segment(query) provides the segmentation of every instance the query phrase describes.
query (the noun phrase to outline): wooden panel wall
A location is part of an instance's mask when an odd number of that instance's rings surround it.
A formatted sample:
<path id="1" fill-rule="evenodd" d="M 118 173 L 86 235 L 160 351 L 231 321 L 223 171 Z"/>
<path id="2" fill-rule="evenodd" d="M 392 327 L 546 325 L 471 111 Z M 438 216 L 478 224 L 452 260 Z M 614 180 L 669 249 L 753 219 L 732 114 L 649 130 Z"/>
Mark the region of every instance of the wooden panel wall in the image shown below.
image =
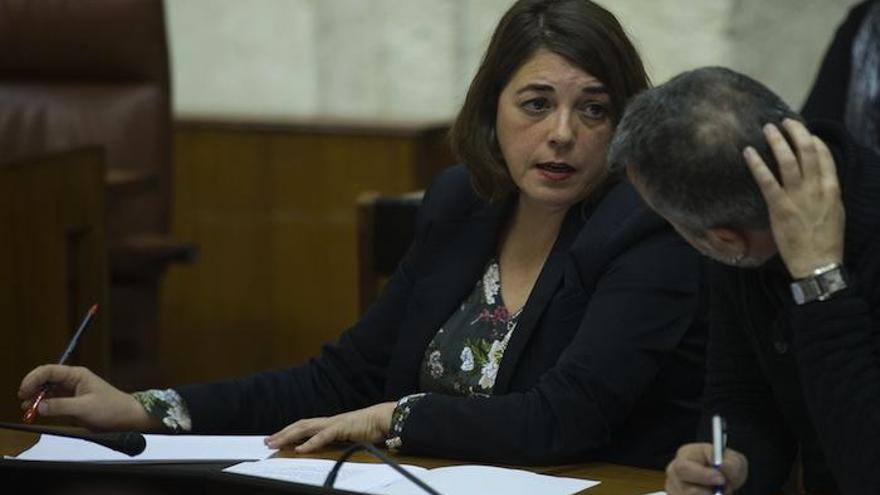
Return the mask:
<path id="1" fill-rule="evenodd" d="M 305 122 L 273 125 L 180 122 L 175 133 L 175 169 L 172 214 L 174 235 L 197 243 L 200 256 L 193 265 L 172 267 L 162 286 L 160 346 L 161 362 L 172 383 L 197 381 L 292 365 L 315 355 L 323 342 L 335 339 L 359 315 L 356 232 L 356 197 L 364 190 L 395 194 L 422 188 L 437 171 L 453 162 L 445 140 L 446 125 Z"/>
<path id="2" fill-rule="evenodd" d="M 0 312 L 3 316 L 0 330 L 0 417 L 4 421 L 20 421 L 21 413 L 16 395 L 21 378 L 36 365 L 57 361 L 87 309 L 95 302 L 102 306 L 68 363 L 85 365 L 103 374 L 107 355 L 106 323 L 108 318 L 106 252 L 104 243 L 103 156 L 99 150 L 91 149 L 55 155 L 51 155 L 0 166 Z"/>

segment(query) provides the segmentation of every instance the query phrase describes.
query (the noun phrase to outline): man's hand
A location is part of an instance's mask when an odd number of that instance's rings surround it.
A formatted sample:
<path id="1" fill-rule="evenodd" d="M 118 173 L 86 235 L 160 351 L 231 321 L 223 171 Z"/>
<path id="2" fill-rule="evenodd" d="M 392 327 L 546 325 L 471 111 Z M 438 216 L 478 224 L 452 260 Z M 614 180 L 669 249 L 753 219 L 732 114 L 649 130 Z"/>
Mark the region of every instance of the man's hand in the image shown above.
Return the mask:
<path id="1" fill-rule="evenodd" d="M 793 279 L 800 279 L 809 276 L 818 268 L 833 263 L 842 263 L 843 257 L 845 216 L 833 157 L 825 144 L 817 137 L 811 134 L 802 123 L 787 118 L 782 124 L 797 149 L 795 154 L 778 128 L 772 124 L 765 126 L 764 131 L 780 170 L 781 184 L 772 174 L 759 154 L 750 146 L 742 153 L 768 205 L 771 229 L 778 250 Z"/>
<path id="2" fill-rule="evenodd" d="M 676 457 L 668 466 L 666 470 L 667 475 L 665 489 L 669 495 L 712 495 L 716 486 L 725 485 L 725 494 L 731 494 L 745 483 L 748 473 L 748 462 L 742 454 L 731 449 L 725 449 L 721 469 L 715 469 L 712 465 L 712 445 L 708 443 L 693 443 L 682 446 L 678 451 Z"/>
<path id="3" fill-rule="evenodd" d="M 337 441 L 361 441 L 371 443 L 378 443 L 385 439 L 390 429 L 392 415 L 396 402 L 386 402 L 362 409 L 329 417 L 313 418 L 300 420 L 266 438 L 267 447 L 278 448 L 306 441 L 293 449 L 298 453 L 309 453 Z"/>

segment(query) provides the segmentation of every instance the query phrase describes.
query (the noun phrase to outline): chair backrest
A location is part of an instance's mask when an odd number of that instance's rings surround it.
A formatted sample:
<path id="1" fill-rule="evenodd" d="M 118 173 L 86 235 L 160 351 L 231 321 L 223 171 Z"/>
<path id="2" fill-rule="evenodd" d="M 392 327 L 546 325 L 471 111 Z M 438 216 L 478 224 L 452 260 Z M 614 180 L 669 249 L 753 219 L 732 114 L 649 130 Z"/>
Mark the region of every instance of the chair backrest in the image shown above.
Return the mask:
<path id="1" fill-rule="evenodd" d="M 416 214 L 422 200 L 423 190 L 411 193 L 395 195 L 384 195 L 373 192 L 364 192 L 357 200 L 357 210 L 360 305 L 362 314 L 375 301 L 379 293 L 405 254 L 414 237 Z"/>
<path id="2" fill-rule="evenodd" d="M 0 164 L 30 160 L 34 157 L 89 146 L 101 147 L 104 155 L 104 214 L 110 285 L 111 342 L 110 365 L 114 382 L 124 388 L 142 389 L 163 383 L 158 356 L 158 279 L 170 263 L 191 260 L 195 252 L 193 245 L 174 238 L 170 232 L 172 137 L 169 62 L 163 0 L 0 0 Z"/>
<path id="3" fill-rule="evenodd" d="M 108 236 L 110 241 L 145 232 L 167 232 L 169 224 L 169 193 L 171 150 L 171 121 L 168 53 L 162 0 L 0 0 L 0 105 L 0 163 L 94 145 L 104 147 L 107 167 L 108 203 Z"/>

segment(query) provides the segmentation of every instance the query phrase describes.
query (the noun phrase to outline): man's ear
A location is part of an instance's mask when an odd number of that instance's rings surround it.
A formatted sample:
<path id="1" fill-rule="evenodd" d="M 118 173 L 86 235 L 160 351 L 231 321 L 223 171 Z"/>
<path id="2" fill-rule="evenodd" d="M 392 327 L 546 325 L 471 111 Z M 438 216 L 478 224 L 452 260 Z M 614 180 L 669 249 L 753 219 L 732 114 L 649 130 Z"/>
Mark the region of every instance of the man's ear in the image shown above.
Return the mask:
<path id="1" fill-rule="evenodd" d="M 731 228 L 723 227 L 711 227 L 705 231 L 705 238 L 707 243 L 712 247 L 714 251 L 726 257 L 733 259 L 741 258 L 747 255 L 749 246 L 748 240 L 744 234 Z"/>

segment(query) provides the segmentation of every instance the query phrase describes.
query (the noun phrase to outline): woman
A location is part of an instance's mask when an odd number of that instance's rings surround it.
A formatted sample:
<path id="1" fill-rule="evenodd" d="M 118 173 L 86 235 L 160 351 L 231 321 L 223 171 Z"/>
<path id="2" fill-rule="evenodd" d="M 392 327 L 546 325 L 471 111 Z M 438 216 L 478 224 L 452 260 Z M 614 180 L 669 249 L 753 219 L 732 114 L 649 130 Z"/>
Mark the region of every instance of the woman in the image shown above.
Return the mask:
<path id="1" fill-rule="evenodd" d="M 699 263 L 692 250 L 642 204 L 630 185 L 606 173 L 605 152 L 626 100 L 648 84 L 640 59 L 613 15 L 588 0 L 519 0 L 502 18 L 452 131 L 454 147 L 467 166 L 449 169 L 427 191 L 419 214 L 415 242 L 381 298 L 354 327 L 309 364 L 237 380 L 125 395 L 86 370 L 51 366 L 38 368 L 24 378 L 20 394 L 26 405 L 45 381 L 59 382 L 75 397 L 45 400 L 42 415 L 66 414 L 93 428 L 171 429 L 204 433 L 277 432 L 266 439 L 271 448 L 294 444 L 301 454 L 338 440 L 385 441 L 389 447 L 409 453 L 509 463 L 555 463 L 588 458 L 659 467 L 670 459 L 676 446 L 692 436 L 697 416 L 702 373 L 703 329 L 697 321 Z"/>

